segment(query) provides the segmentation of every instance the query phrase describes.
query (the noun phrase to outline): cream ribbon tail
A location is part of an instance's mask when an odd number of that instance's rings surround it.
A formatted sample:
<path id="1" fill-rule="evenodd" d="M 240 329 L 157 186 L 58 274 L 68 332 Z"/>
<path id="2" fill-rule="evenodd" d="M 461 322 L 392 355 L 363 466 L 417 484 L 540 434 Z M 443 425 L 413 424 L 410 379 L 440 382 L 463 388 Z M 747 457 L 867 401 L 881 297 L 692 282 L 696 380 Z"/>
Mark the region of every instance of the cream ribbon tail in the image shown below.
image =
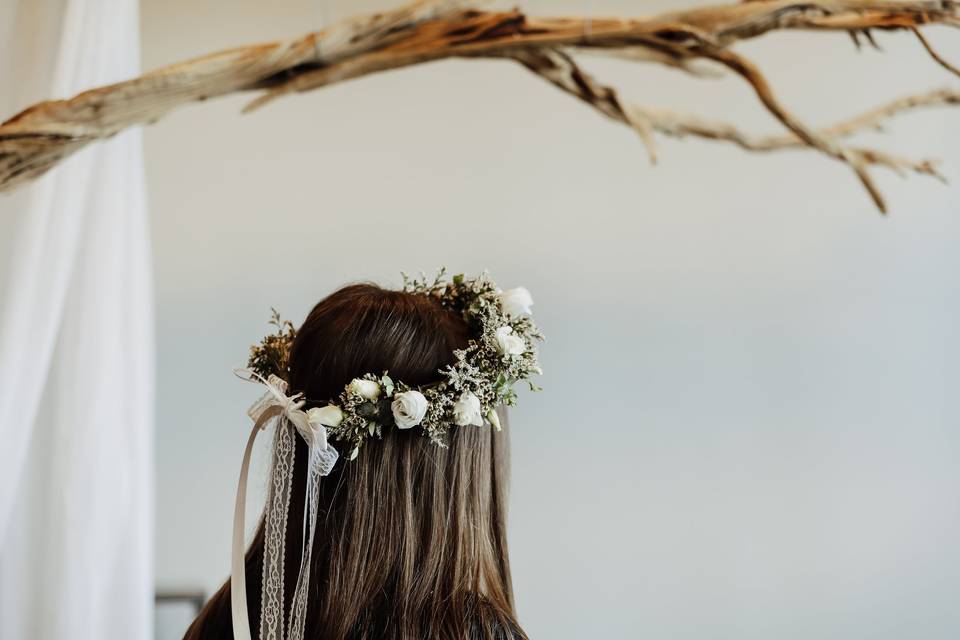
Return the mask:
<path id="1" fill-rule="evenodd" d="M 301 564 L 290 622 L 291 634 L 289 640 L 302 639 L 306 604 L 305 599 L 308 587 L 310 554 L 316 521 L 319 477 L 328 475 L 338 459 L 338 453 L 327 441 L 326 427 L 319 424 L 312 424 L 302 409 L 305 402 L 301 394 L 286 395 L 286 382 L 276 376 L 266 379 L 250 369 L 237 369 L 233 372 L 240 378 L 263 385 L 267 392 L 247 412 L 255 422 L 245 449 L 238 483 L 233 526 L 231 568 L 231 606 L 234 640 L 251 640 L 246 585 L 245 546 L 245 512 L 248 477 L 252 449 L 258 432 L 265 429 L 270 420 L 280 417 L 290 422 L 308 445 L 306 502 L 304 529 L 305 546 L 301 551 Z"/>
<path id="2" fill-rule="evenodd" d="M 231 603 L 234 640 L 251 640 L 251 636 L 247 603 L 245 555 L 245 513 L 247 482 L 252 449 L 258 432 L 266 427 L 269 421 L 283 412 L 283 408 L 277 404 L 268 408 L 259 416 L 250 434 L 245 450 L 238 483 L 234 516 L 232 544 L 231 579 Z"/>

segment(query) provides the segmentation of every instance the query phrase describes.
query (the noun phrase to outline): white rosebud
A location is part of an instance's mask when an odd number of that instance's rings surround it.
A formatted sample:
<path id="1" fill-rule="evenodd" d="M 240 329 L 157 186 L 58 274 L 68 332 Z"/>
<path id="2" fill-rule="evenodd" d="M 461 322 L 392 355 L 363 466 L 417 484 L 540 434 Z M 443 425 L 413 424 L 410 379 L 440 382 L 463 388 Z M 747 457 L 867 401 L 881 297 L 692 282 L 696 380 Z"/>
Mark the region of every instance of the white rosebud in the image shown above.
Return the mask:
<path id="1" fill-rule="evenodd" d="M 497 329 L 495 336 L 500 352 L 505 355 L 520 355 L 525 351 L 526 347 L 525 340 L 521 337 L 513 334 L 513 328 L 505 325 Z"/>
<path id="2" fill-rule="evenodd" d="M 491 408 L 488 412 L 486 417 L 490 423 L 497 431 L 501 431 L 501 425 L 498 414 L 495 409 Z"/>
<path id="3" fill-rule="evenodd" d="M 315 407 L 310 409 L 306 412 L 308 421 L 311 426 L 338 427 L 344 418 L 342 410 L 335 405 L 330 404 L 324 407 Z"/>
<path id="4" fill-rule="evenodd" d="M 413 390 L 401 393 L 396 395 L 391 407 L 394 419 L 398 428 L 403 429 L 411 428 L 420 424 L 426 414 L 429 404 L 424 395 L 418 391 Z"/>
<path id="5" fill-rule="evenodd" d="M 380 394 L 381 390 L 379 384 L 375 381 L 357 378 L 351 381 L 349 387 L 349 391 L 369 401 L 376 401 Z"/>
<path id="6" fill-rule="evenodd" d="M 479 398 L 473 393 L 469 391 L 465 391 L 455 403 L 453 407 L 453 413 L 455 421 L 458 426 L 474 425 L 475 426 L 482 426 L 483 422 L 481 411 L 481 404 Z"/>
<path id="7" fill-rule="evenodd" d="M 524 287 L 517 287 L 498 294 L 498 298 L 505 313 L 510 316 L 530 315 L 533 303 L 532 296 L 528 290 Z"/>

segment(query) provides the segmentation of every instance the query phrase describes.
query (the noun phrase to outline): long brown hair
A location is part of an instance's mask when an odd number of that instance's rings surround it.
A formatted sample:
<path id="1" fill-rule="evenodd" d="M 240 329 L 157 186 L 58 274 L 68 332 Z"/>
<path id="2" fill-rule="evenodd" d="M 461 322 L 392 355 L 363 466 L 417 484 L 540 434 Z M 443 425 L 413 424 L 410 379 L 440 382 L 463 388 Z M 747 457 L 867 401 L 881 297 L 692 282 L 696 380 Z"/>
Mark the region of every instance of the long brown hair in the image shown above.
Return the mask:
<path id="1" fill-rule="evenodd" d="M 507 432 L 469 426 L 452 429 L 448 448 L 436 447 L 414 429 L 390 433 L 365 445 L 357 460 L 347 462 L 344 455 L 320 485 L 320 508 L 312 558 L 306 637 L 311 640 L 397 639 L 526 639 L 516 622 L 506 540 L 506 487 L 509 465 Z M 453 361 L 453 350 L 466 346 L 469 331 L 464 321 L 427 297 L 362 284 L 345 287 L 316 304 L 297 334 L 289 361 L 290 389 L 306 394 L 307 407 L 326 404 L 356 375 L 385 372 L 413 386 L 437 381 L 439 369 Z M 229 581 L 210 600 L 186 633 L 185 640 L 232 639 Z M 252 631 L 259 629 L 263 536 L 262 522 L 246 555 L 249 612 Z M 303 521 L 306 444 L 298 438 L 289 522 Z M 296 578 L 302 535 L 300 526 L 287 527 L 285 603 L 288 612 Z"/>

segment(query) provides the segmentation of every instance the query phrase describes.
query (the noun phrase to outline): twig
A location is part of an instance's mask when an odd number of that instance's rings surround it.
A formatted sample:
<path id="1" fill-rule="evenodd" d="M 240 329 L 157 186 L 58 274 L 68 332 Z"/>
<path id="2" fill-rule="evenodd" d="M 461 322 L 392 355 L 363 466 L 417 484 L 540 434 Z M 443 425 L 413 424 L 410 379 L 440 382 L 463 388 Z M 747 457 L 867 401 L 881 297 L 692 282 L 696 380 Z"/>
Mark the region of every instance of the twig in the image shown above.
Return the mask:
<path id="1" fill-rule="evenodd" d="M 960 68 L 953 65 L 945 59 L 937 52 L 933 48 L 925 37 L 917 27 L 910 27 L 910 29 L 915 35 L 932 58 L 943 67 L 955 75 L 960 76 Z"/>
<path id="2" fill-rule="evenodd" d="M 765 152 L 806 146 L 810 144 L 795 133 L 775 136 L 753 136 L 728 123 L 708 120 L 692 115 L 622 103 L 614 89 L 598 83 L 578 66 L 571 56 L 558 50 L 544 49 L 537 51 L 524 50 L 511 56 L 532 71 L 568 93 L 580 99 L 610 118 L 632 127 L 639 133 L 647 148 L 652 162 L 656 161 L 654 132 L 676 137 L 687 135 L 733 143 L 748 151 Z M 924 94 L 904 97 L 849 119 L 815 131 L 803 130 L 815 139 L 832 141 L 866 130 L 878 127 L 883 120 L 909 110 L 925 107 L 960 104 L 960 92 L 943 89 Z M 931 160 L 914 161 L 876 150 L 860 148 L 842 149 L 831 141 L 830 148 L 841 160 L 859 164 L 861 169 L 871 164 L 888 167 L 903 176 L 907 170 L 944 179 Z"/>
<path id="3" fill-rule="evenodd" d="M 760 136 L 747 134 L 731 124 L 671 110 L 629 105 L 626 110 L 640 112 L 657 133 L 678 138 L 690 136 L 729 142 L 753 152 L 765 152 L 791 149 L 806 146 L 794 133 Z M 817 131 L 820 136 L 834 138 L 844 138 L 863 131 L 880 129 L 883 121 L 910 110 L 928 107 L 960 105 L 960 91 L 941 89 L 924 94 L 907 96 Z"/>

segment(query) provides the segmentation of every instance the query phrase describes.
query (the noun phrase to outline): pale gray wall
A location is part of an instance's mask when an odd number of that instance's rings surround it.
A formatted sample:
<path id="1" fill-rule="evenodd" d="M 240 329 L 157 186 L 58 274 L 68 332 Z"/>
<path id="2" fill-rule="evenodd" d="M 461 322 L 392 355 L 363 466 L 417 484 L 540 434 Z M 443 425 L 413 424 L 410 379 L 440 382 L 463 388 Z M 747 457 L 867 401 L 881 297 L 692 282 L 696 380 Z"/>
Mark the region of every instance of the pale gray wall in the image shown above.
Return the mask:
<path id="1" fill-rule="evenodd" d="M 960 403 L 958 399 L 960 228 L 960 113 L 933 111 L 896 120 L 889 135 L 863 138 L 909 154 L 942 157 L 955 186 L 876 172 L 893 214 L 881 219 L 848 169 L 808 152 L 753 156 L 717 143 L 662 141 L 660 166 L 649 167 L 637 137 L 508 63 L 455 61 L 387 74 L 283 100 L 251 116 L 239 116 L 244 98 L 222 99 L 175 113 L 145 134 L 158 292 L 159 371 L 157 576 L 160 587 L 215 587 L 227 575 L 233 491 L 247 430 L 246 405 L 258 393 L 229 374 L 261 335 L 271 304 L 299 323 L 312 303 L 347 281 L 365 279 L 396 285 L 400 269 L 490 270 L 504 286 L 529 286 L 545 333 L 543 395 L 525 395 L 513 416 L 514 468 L 511 520 L 512 561 L 521 620 L 533 638 L 810 639 L 945 639 L 960 635 L 960 551 Z M 877 34 L 886 51 L 854 53 L 845 35 L 784 34 L 742 46 L 769 71 L 784 100 L 812 122 L 825 123 L 904 92 L 946 85 L 952 80 L 906 35 Z M 147 68 L 226 46 L 296 34 L 348 12 L 350 3 L 146 0 L 142 11 Z M 674 106 L 775 131 L 741 81 L 694 81 L 660 69 L 592 61 L 590 67 L 652 106 Z M 598 13 L 649 12 L 673 5 L 608 0 L 591 3 Z M 960 50 L 954 33 L 934 29 L 929 36 L 957 62 Z"/>

